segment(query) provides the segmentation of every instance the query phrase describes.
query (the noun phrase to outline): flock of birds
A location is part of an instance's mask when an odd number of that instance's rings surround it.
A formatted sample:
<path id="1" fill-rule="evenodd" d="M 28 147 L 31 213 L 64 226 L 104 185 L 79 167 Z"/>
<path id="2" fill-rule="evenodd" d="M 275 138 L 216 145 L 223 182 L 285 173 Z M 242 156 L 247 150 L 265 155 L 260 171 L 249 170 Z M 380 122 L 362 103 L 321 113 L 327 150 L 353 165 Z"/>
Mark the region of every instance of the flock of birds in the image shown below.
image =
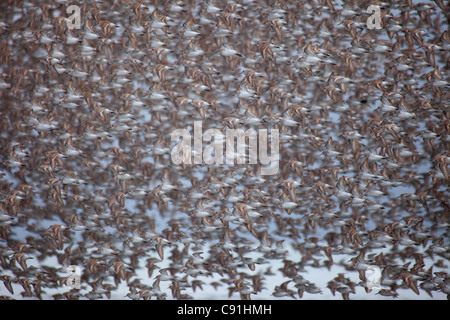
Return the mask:
<path id="1" fill-rule="evenodd" d="M 450 113 L 448 76 L 450 40 L 448 4 L 441 0 L 422 2 L 407 0 L 389 2 L 352 0 L 276 1 L 272 0 L 200 1 L 93 0 L 73 1 L 7 0 L 0 4 L 0 297 L 6 299 L 181 299 L 210 298 L 220 293 L 232 299 L 279 299 L 321 298 L 329 294 L 341 298 L 450 297 L 449 250 Z M 174 165 L 171 160 L 171 132 L 178 128 L 192 129 L 194 121 L 202 121 L 203 129 L 279 129 L 280 169 L 275 175 L 259 175 L 260 164 Z M 373 13 L 366 10 L 372 4 L 380 9 L 381 29 L 368 28 L 367 21 Z M 367 271 L 373 265 L 382 271 L 377 288 L 368 287 Z M 70 4 L 79 6 L 81 27 L 70 29 L 71 13 L 65 11 Z M 71 266 L 79 267 L 80 287 L 69 286 Z M 313 272 L 325 279 L 334 273 L 323 287 L 312 279 Z"/>

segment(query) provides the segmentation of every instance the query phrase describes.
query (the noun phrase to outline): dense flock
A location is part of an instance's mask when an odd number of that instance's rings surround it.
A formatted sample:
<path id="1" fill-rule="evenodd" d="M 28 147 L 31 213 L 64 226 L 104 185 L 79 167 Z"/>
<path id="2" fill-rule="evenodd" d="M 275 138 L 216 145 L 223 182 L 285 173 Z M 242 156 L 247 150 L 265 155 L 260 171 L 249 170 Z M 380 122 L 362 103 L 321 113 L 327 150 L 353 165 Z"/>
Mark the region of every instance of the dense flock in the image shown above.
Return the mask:
<path id="1" fill-rule="evenodd" d="M 450 40 L 448 3 L 441 1 L 271 1 L 267 0 L 215 1 L 71 1 L 7 0 L 0 3 L 0 297 L 6 299 L 410 299 L 445 299 L 449 297 L 450 140 L 449 65 Z M 201 121 L 204 130 L 211 129 L 279 129 L 279 170 L 276 174 L 260 175 L 263 164 L 173 164 L 171 153 L 176 143 L 170 133 L 179 128 L 193 132 L 194 121 Z"/>

